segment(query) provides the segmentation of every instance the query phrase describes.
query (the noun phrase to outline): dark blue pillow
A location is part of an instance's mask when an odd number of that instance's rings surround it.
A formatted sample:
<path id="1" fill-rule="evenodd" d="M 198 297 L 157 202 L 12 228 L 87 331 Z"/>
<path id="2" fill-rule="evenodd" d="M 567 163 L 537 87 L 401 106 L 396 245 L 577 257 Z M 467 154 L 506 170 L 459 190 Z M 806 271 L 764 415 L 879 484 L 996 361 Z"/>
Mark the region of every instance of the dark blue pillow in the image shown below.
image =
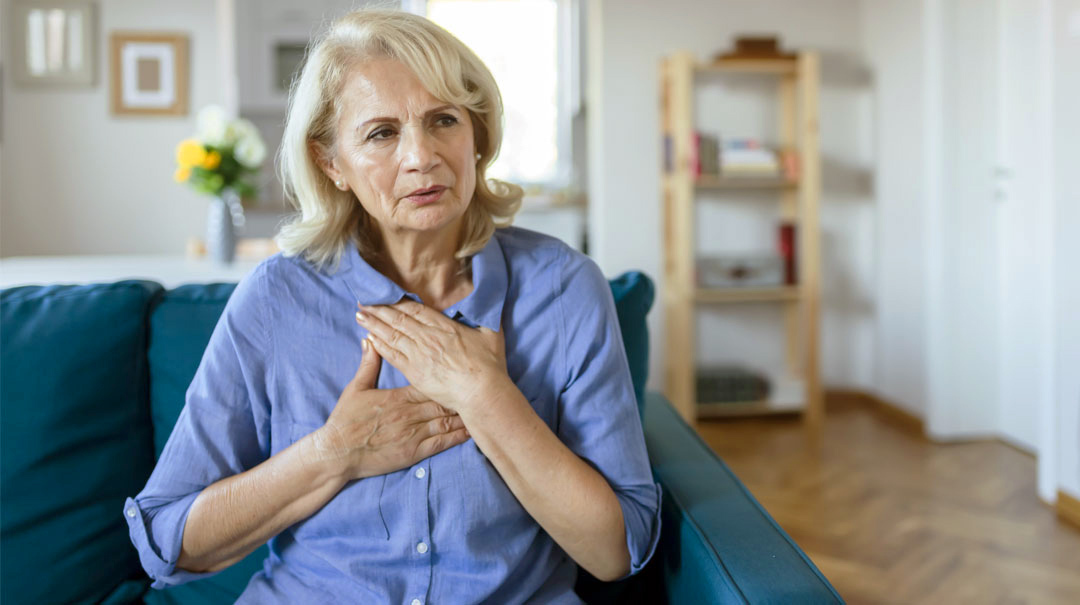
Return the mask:
<path id="1" fill-rule="evenodd" d="M 196 372 L 212 333 L 237 283 L 183 285 L 166 292 L 151 313 L 148 355 L 150 374 L 150 405 L 153 422 L 155 460 L 159 457 L 185 404 L 186 392 Z M 269 557 L 269 548 L 264 544 L 240 561 L 215 575 L 176 586 L 148 591 L 144 598 L 148 605 L 232 603 L 243 592 L 253 575 L 263 567 L 263 561 Z"/>
<path id="2" fill-rule="evenodd" d="M 146 584 L 136 551 L 131 545 L 121 511 L 126 497 L 142 489 L 153 468 L 151 426 L 147 405 L 146 341 L 148 312 L 153 298 L 162 292 L 161 286 L 150 281 L 128 280 L 105 284 L 12 287 L 0 293 L 0 400 L 2 407 L 0 426 L 0 490 L 4 493 L 0 527 L 3 545 L 0 556 L 0 602 L 9 603 L 123 602 L 138 594 Z"/>
<path id="3" fill-rule="evenodd" d="M 649 368 L 649 338 L 646 317 L 654 302 L 655 290 L 652 280 L 645 274 L 639 271 L 628 271 L 610 281 L 638 404 L 639 415 L 643 413 L 644 394 Z"/>

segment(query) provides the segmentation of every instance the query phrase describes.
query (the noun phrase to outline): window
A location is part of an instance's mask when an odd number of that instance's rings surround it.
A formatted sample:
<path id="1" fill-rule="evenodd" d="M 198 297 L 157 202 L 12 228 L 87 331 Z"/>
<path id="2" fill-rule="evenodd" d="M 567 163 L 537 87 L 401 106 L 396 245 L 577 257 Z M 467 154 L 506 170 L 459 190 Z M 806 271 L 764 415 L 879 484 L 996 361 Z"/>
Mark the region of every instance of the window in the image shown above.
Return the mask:
<path id="1" fill-rule="evenodd" d="M 492 72 L 502 94 L 505 114 L 503 142 L 499 156 L 488 171 L 488 176 L 521 184 L 531 191 L 558 189 L 570 186 L 580 172 L 574 168 L 573 148 L 575 119 L 580 109 L 579 61 L 577 38 L 576 0 L 407 0 L 403 3 L 405 10 L 424 15 L 453 34 L 472 49 Z"/>

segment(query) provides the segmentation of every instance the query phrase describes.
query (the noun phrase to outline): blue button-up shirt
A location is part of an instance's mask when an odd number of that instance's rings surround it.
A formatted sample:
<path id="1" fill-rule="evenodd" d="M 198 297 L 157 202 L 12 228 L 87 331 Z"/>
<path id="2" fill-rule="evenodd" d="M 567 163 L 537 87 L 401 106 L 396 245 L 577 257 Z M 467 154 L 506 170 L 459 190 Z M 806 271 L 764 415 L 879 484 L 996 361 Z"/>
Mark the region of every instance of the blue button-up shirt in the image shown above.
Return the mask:
<path id="1" fill-rule="evenodd" d="M 350 245 L 337 269 L 320 271 L 300 257 L 272 256 L 240 281 L 220 317 L 186 396 L 186 403 L 146 487 L 123 508 L 132 540 L 156 589 L 211 575 L 176 569 L 185 522 L 194 499 L 209 484 L 252 468 L 323 425 L 359 364 L 365 330 L 355 323 L 356 302 L 368 305 L 396 303 L 404 297 L 420 300 L 375 270 Z M 489 603 L 580 603 L 573 591 L 578 567 L 525 510 L 472 439 L 394 473 L 351 481 L 316 513 L 272 537 L 263 569 L 253 576 L 238 602 Z M 508 373 L 537 413 L 566 446 L 600 472 L 615 491 L 623 513 L 632 574 L 641 569 L 655 550 L 660 530 L 660 488 L 653 480 L 610 286 L 594 262 L 555 239 L 521 228 L 500 229 L 471 261 L 474 291 L 443 313 L 470 326 L 505 330 Z M 388 390 L 408 384 L 400 372 L 384 361 L 377 386 Z"/>

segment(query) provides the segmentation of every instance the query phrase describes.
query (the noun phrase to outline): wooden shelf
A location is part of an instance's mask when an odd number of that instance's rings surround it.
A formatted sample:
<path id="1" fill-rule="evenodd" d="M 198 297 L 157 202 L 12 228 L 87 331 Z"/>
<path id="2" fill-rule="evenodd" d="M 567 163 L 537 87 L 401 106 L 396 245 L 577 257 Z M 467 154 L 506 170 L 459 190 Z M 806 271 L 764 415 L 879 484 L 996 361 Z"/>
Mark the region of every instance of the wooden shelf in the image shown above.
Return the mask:
<path id="1" fill-rule="evenodd" d="M 799 51 L 795 58 L 699 61 L 693 52 L 683 50 L 666 57 L 660 64 L 660 131 L 663 148 L 661 169 L 664 246 L 664 392 L 685 420 L 692 424 L 698 417 L 801 413 L 808 431 L 820 434 L 824 411 L 819 370 L 820 260 L 819 208 L 821 191 L 821 171 L 818 91 L 821 61 L 816 51 Z M 698 227 L 697 201 L 712 191 L 761 191 L 754 199 L 778 201 L 780 221 L 796 225 L 795 243 L 799 285 L 777 287 L 708 289 L 697 287 L 696 271 Z M 772 401 L 698 405 L 695 372 L 698 342 L 709 338 L 700 332 L 697 317 L 701 304 L 780 304 L 784 334 L 783 371 L 801 382 L 794 392 L 783 394 L 783 401 L 801 401 L 797 406 L 779 405 Z M 693 160 L 696 111 L 710 111 L 710 107 L 696 107 L 695 88 L 725 74 L 758 74 L 776 79 L 777 135 L 762 137 L 773 142 L 776 150 L 793 152 L 798 160 L 798 179 L 789 179 L 785 176 L 695 176 Z M 739 136 L 738 127 L 728 135 Z"/>
<path id="2" fill-rule="evenodd" d="M 795 414 L 803 412 L 804 408 L 801 404 L 787 405 L 778 405 L 763 399 L 763 401 L 741 402 L 697 403 L 697 418 L 702 419 L 770 415 Z"/>
<path id="3" fill-rule="evenodd" d="M 797 189 L 799 185 L 798 181 L 789 180 L 780 178 L 736 177 L 725 177 L 701 176 L 693 182 L 698 189 Z"/>
<path id="4" fill-rule="evenodd" d="M 695 72 L 699 74 L 724 73 L 777 74 L 793 76 L 797 74 L 798 68 L 797 60 L 793 59 L 730 59 L 709 63 L 700 63 L 695 66 Z"/>
<path id="5" fill-rule="evenodd" d="M 799 291 L 797 286 L 785 286 L 783 287 L 761 288 L 750 288 L 736 287 L 720 289 L 699 289 L 694 292 L 694 301 L 701 303 L 736 303 L 782 301 L 795 301 L 799 299 Z"/>

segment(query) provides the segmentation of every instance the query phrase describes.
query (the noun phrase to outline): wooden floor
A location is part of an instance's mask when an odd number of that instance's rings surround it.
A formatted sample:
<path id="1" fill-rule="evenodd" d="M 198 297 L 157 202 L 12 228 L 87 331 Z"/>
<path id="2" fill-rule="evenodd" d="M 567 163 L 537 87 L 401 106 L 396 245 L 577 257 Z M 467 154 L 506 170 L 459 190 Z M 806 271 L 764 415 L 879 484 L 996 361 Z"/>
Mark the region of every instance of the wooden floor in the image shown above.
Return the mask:
<path id="1" fill-rule="evenodd" d="M 944 445 L 931 443 L 907 427 L 863 404 L 838 400 L 829 402 L 823 441 L 809 444 L 797 419 L 699 421 L 699 431 L 777 521 L 805 551 L 848 603 L 1080 603 L 1080 530 L 1061 521 L 1036 495 L 1036 459 L 997 441 Z"/>

